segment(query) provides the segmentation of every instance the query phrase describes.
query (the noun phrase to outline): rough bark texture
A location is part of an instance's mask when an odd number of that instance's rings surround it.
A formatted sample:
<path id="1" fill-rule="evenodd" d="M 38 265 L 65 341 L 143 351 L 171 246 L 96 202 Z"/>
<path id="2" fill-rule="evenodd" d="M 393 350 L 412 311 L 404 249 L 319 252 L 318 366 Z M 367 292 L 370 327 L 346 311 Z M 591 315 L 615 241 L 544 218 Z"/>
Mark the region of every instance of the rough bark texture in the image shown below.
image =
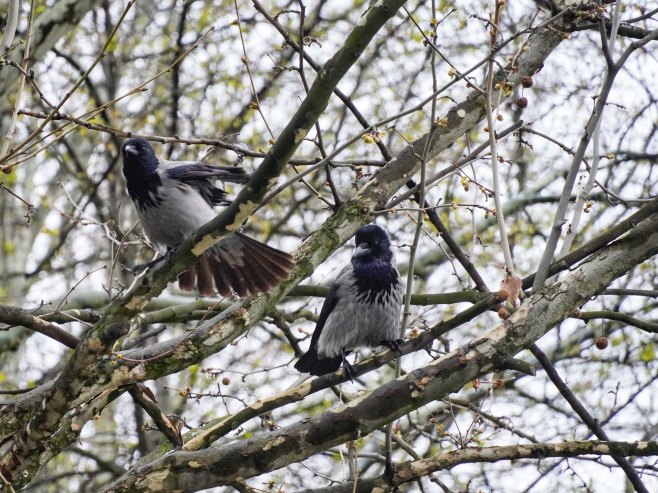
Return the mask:
<path id="1" fill-rule="evenodd" d="M 357 493 L 394 491 L 397 486 L 417 480 L 434 472 L 448 469 L 466 463 L 509 461 L 528 459 L 542 459 L 552 457 L 576 457 L 590 454 L 603 456 L 617 454 L 627 456 L 650 456 L 658 453 L 658 442 L 648 442 L 576 441 L 576 442 L 542 443 L 492 447 L 469 447 L 444 453 L 431 458 L 408 462 L 398 466 L 392 475 L 375 477 L 361 478 L 356 482 L 350 481 L 333 486 L 322 488 L 316 488 L 298 491 L 298 493 Z"/>
<path id="2" fill-rule="evenodd" d="M 0 460 L 3 477 L 16 479 L 16 486 L 26 485 L 43 464 L 75 440 L 84 423 L 133 383 L 177 372 L 226 347 L 264 316 L 287 293 L 357 231 L 399 189 L 420 166 L 419 156 L 426 145 L 427 135 L 413 142 L 381 170 L 299 247 L 295 255 L 297 266 L 290 279 L 267 294 L 243 300 L 182 337 L 138 351 L 141 359 L 166 353 L 165 357 L 145 365 L 110 360 L 108 356 L 115 341 L 127 333 L 131 319 L 179 273 L 193 263 L 199 253 L 244 222 L 325 107 L 334 88 L 385 21 L 393 15 L 402 1 L 389 1 L 370 11 L 334 58 L 325 65 L 304 102 L 249 183 L 232 206 L 181 246 L 171 263 L 147 275 L 143 284 L 109 307 L 101 321 L 83 338 L 57 380 L 1 408 L 2 413 L 24 412 L 3 423 L 3 434 L 18 432 L 9 451 Z M 477 376 L 484 374 L 544 335 L 576 307 L 606 287 L 612 281 L 657 252 L 656 214 L 641 222 L 633 233 L 596 253 L 559 284 L 553 285 L 530 298 L 511 318 L 471 344 L 379 388 L 347 406 L 254 439 L 210 449 L 182 451 L 144 463 L 106 491 L 191 491 L 231 482 L 285 466 L 340 443 L 367 434 L 402 415 L 459 388 Z M 481 93 L 474 90 L 464 101 L 457 104 L 447 113 L 447 125 L 434 130 L 427 157 L 432 159 L 483 120 L 486 111 Z M 517 85 L 523 76 L 536 73 L 564 37 L 552 26 L 532 34 L 514 66 L 499 70 L 495 79 Z M 319 384 L 313 383 L 300 387 L 292 398 L 303 398 Z M 195 448 L 204 447 L 223 434 L 219 433 L 206 442 L 200 439 Z"/>
<path id="3" fill-rule="evenodd" d="M 47 438 L 57 432 L 61 419 L 72 407 L 89 402 L 99 395 L 106 395 L 127 384 L 130 380 L 141 381 L 146 377 L 142 367 L 134 368 L 124 365 L 115 369 L 110 364 L 109 375 L 91 378 L 97 367 L 94 363 L 100 360 L 109 353 L 115 341 L 126 334 L 129 327 L 128 320 L 142 309 L 152 297 L 158 294 L 206 249 L 215 243 L 225 234 L 240 227 L 267 191 L 271 180 L 280 174 L 287 162 L 324 109 L 336 85 L 358 58 L 376 33 L 404 2 L 403 0 L 388 0 L 376 8 L 371 9 L 363 22 L 355 27 L 343 46 L 325 65 L 311 88 L 307 97 L 288 124 L 266 158 L 237 198 L 221 215 L 202 228 L 178 249 L 173 262 L 146 279 L 145 283 L 108 308 L 102 320 L 86 334 L 53 387 L 45 405 L 14 438 L 11 448 L 0 460 L 0 470 L 5 478 L 12 480 L 25 470 L 19 482 L 26 484 L 44 462 L 75 439 L 77 428 L 69 436 L 69 440 L 61 440 L 51 446 L 45 455 L 37 455 Z M 223 321 L 230 314 L 238 319 L 238 333 L 243 332 L 263 316 L 271 305 L 272 294 L 267 294 L 246 305 L 254 309 L 251 314 L 239 303 L 218 318 Z M 226 333 L 216 335 L 211 327 L 200 332 L 205 337 L 192 341 L 199 350 L 195 358 L 215 352 L 230 342 Z M 296 282 L 313 272 L 297 269 Z M 281 289 L 277 292 L 279 298 L 287 292 Z M 188 365 L 183 361 L 179 361 L 181 368 Z M 290 282 L 286 284 L 288 290 L 294 285 Z"/>
<path id="4" fill-rule="evenodd" d="M 307 458 L 316 453 L 349 440 L 357 439 L 422 406 L 460 388 L 477 377 L 488 373 L 505 360 L 537 341 L 577 307 L 601 291 L 617 278 L 658 253 L 658 213 L 637 225 L 634 231 L 588 258 L 562 281 L 548 287 L 528 298 L 511 317 L 481 337 L 426 366 L 382 386 L 345 406 L 328 411 L 318 416 L 282 429 L 267 433 L 257 438 L 192 452 L 178 451 L 135 469 L 112 485 L 106 492 L 189 491 L 229 484 L 241 479 L 255 476 Z M 305 395 L 309 384 L 299 387 L 298 394 Z M 195 472 L 205 470 L 201 476 Z"/>

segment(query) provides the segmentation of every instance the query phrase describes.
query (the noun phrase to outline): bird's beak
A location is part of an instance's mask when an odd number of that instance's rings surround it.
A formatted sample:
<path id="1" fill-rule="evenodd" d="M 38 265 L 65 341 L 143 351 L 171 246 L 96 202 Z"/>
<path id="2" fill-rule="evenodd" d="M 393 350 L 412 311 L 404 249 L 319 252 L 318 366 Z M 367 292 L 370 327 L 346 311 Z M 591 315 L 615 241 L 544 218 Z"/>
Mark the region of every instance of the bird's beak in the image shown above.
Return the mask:
<path id="1" fill-rule="evenodd" d="M 124 151 L 129 154 L 136 155 L 140 154 L 139 153 L 136 147 L 132 145 L 127 145 L 129 146 L 124 147 Z"/>
<path id="2" fill-rule="evenodd" d="M 368 254 L 372 251 L 370 247 L 369 247 L 367 243 L 362 243 L 358 245 L 357 246 L 353 254 L 353 258 L 360 257 Z"/>

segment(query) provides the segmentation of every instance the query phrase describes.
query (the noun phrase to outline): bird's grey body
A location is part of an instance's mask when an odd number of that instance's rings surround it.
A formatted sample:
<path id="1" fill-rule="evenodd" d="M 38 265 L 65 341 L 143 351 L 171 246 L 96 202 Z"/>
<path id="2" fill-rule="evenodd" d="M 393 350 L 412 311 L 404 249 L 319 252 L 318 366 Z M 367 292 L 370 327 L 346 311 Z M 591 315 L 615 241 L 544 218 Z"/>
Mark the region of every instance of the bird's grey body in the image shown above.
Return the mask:
<path id="1" fill-rule="evenodd" d="M 388 235 L 381 227 L 372 224 L 360 228 L 356 235 L 357 246 L 350 264 L 341 271 L 334 282 L 321 310 L 311 341 L 309 349 L 295 364 L 295 369 L 315 375 L 323 375 L 337 370 L 342 363 L 351 378 L 356 370 L 346 361 L 346 355 L 356 348 L 385 346 L 399 350 L 399 317 L 403 297 L 404 287 L 395 265 Z"/>
<path id="2" fill-rule="evenodd" d="M 241 168 L 211 165 L 190 161 L 177 162 L 159 159 L 148 142 L 140 138 L 132 138 L 125 141 L 121 148 L 123 159 L 123 170 L 129 195 L 132 199 L 145 232 L 161 253 L 173 250 L 200 227 L 216 217 L 213 206 L 230 204 L 223 189 L 214 185 L 216 181 L 245 183 L 248 177 Z M 182 290 L 191 290 L 196 286 L 202 295 L 212 295 L 216 291 L 225 296 L 235 292 L 241 296 L 267 291 L 287 277 L 294 265 L 290 255 L 252 239 L 237 232 L 228 235 L 220 242 L 203 253 L 196 264 L 179 276 L 179 284 Z"/>
<path id="3" fill-rule="evenodd" d="M 354 267 L 350 264 L 343 269 L 337 277 L 335 282 L 337 286 L 336 295 L 338 299 L 337 305 L 328 316 L 318 340 L 318 358 L 332 358 L 342 355 L 343 351 L 349 351 L 363 347 L 376 347 L 381 346 L 383 341 L 393 341 L 399 338 L 399 319 L 404 291 L 403 282 L 397 282 L 384 289 L 377 291 L 360 293 L 354 273 Z"/>
<path id="4" fill-rule="evenodd" d="M 173 162 L 160 160 L 157 172 L 162 182 L 162 186 L 156 191 L 149 191 L 149 200 L 141 204 L 135 201 L 138 216 L 143 227 L 150 240 L 157 246 L 161 253 L 165 253 L 168 249 L 181 243 L 191 234 L 216 216 L 213 208 L 192 185 L 169 177 L 167 171 L 176 167 Z M 158 207 L 148 207 L 146 203 L 158 202 Z M 195 164 L 193 162 L 182 162 L 181 165 Z M 160 226 L 164 224 L 168 225 L 165 229 Z M 186 204 L 182 208 L 181 204 Z"/>

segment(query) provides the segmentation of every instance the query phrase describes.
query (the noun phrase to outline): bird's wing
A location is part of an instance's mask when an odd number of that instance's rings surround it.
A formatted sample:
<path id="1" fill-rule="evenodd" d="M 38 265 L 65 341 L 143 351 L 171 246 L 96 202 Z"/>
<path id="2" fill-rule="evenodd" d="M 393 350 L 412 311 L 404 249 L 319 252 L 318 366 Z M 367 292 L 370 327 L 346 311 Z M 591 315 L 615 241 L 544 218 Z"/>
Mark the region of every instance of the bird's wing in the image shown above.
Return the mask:
<path id="1" fill-rule="evenodd" d="M 200 180 L 219 180 L 234 183 L 246 183 L 248 177 L 243 168 L 231 166 L 215 166 L 197 162 L 183 162 L 161 161 L 161 166 L 166 170 L 167 174 L 170 178 L 188 182 L 194 182 Z"/>
<path id="2" fill-rule="evenodd" d="M 214 180 L 235 183 L 246 183 L 248 177 L 243 168 L 228 166 L 212 166 L 207 164 L 196 162 L 184 162 L 164 161 L 160 161 L 160 167 L 165 175 L 169 178 L 173 180 L 185 183 L 197 190 L 210 205 L 227 205 L 231 203 L 226 198 L 226 192 L 221 188 L 214 186 Z"/>
<path id="3" fill-rule="evenodd" d="M 345 282 L 345 277 L 348 276 L 352 269 L 351 264 L 341 270 L 333 284 L 324 302 L 320 312 L 319 318 L 312 336 L 310 347 L 316 347 L 323 328 L 329 316 L 337 305 L 339 300 L 338 292 L 342 282 Z"/>

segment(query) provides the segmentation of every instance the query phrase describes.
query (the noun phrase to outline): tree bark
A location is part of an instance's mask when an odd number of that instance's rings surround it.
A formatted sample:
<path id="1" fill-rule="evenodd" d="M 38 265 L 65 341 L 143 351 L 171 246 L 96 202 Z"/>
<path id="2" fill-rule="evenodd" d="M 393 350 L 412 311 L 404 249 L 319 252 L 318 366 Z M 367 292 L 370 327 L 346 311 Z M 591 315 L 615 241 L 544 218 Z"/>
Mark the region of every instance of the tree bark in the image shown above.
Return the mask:
<path id="1" fill-rule="evenodd" d="M 639 224 L 630 234 L 595 253 L 558 283 L 551 285 L 528 298 L 512 316 L 481 337 L 426 366 L 415 370 L 366 394 L 347 405 L 255 438 L 197 451 L 177 451 L 132 470 L 106 489 L 105 493 L 171 491 L 192 492 L 253 477 L 305 459 L 321 451 L 368 434 L 416 409 L 459 389 L 474 379 L 490 372 L 505 360 L 531 345 L 559 323 L 576 308 L 604 289 L 617 278 L 658 253 L 658 214 L 654 214 Z M 308 392 L 311 384 L 306 383 L 296 390 L 302 396 Z"/>

